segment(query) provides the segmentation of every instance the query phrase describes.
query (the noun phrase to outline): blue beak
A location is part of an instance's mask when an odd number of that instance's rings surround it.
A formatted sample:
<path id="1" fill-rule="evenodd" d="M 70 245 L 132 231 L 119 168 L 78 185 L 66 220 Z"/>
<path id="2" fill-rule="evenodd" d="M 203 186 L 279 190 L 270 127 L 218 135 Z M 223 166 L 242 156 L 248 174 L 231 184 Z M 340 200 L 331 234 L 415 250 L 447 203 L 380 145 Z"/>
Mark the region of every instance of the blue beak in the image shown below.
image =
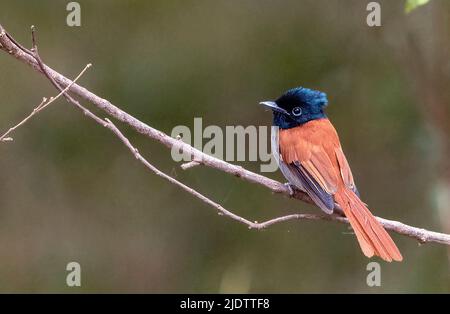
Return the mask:
<path id="1" fill-rule="evenodd" d="M 273 111 L 278 112 L 283 114 L 288 115 L 288 112 L 284 109 L 279 107 L 276 103 L 277 102 L 269 101 L 263 101 L 265 102 L 260 102 L 259 104 L 264 106 L 272 110 Z"/>

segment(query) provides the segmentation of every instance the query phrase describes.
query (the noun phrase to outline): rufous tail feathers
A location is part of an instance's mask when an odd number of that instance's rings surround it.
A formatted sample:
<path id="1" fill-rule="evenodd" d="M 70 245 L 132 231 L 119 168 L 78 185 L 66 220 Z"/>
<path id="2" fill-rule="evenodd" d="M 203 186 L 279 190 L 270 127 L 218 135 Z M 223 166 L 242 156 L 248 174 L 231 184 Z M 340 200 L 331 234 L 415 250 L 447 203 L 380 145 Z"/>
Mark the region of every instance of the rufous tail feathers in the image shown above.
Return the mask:
<path id="1" fill-rule="evenodd" d="M 363 252 L 367 257 L 378 256 L 384 260 L 389 262 L 393 261 L 402 261 L 403 258 L 399 250 L 387 232 L 371 213 L 366 206 L 353 191 L 346 189 L 340 189 L 335 195 L 335 199 L 342 209 L 345 215 L 348 219 L 355 233 L 361 248 Z"/>

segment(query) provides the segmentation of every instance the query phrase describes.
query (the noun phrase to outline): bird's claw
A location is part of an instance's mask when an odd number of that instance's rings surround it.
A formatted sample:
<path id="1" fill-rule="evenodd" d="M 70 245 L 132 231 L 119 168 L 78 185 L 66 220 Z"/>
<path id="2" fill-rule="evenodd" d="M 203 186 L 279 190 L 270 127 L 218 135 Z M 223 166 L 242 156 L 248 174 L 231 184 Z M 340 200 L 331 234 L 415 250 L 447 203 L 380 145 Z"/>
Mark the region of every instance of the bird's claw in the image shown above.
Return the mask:
<path id="1" fill-rule="evenodd" d="M 295 186 L 288 182 L 283 184 L 288 188 L 289 192 L 289 194 L 291 197 L 294 196 L 295 192 Z"/>

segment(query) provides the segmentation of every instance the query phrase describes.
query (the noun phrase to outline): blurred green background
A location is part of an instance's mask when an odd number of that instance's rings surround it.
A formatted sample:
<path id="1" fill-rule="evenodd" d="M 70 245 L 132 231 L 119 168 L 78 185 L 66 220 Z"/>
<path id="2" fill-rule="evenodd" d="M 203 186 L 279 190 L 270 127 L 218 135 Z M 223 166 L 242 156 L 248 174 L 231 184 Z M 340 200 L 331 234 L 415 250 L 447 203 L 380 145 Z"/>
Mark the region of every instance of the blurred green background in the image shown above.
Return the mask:
<path id="1" fill-rule="evenodd" d="M 129 1 L 80 1 L 82 27 L 66 26 L 66 1 L 1 0 L 0 22 L 18 41 L 30 47 L 29 25 L 37 26 L 40 52 L 46 64 L 72 78 L 90 61 L 94 65 L 79 83 L 152 126 L 169 133 L 175 125 L 192 126 L 194 117 L 202 117 L 204 125 L 270 125 L 272 116 L 257 105 L 259 101 L 275 98 L 285 90 L 300 85 L 325 91 L 329 98 L 328 113 L 337 129 L 363 199 L 377 215 L 433 230 L 450 232 L 449 198 L 450 176 L 449 163 L 450 1 L 436 0 L 405 15 L 403 1 L 380 1 L 382 27 L 367 27 L 367 1 L 306 0 L 278 1 L 261 0 Z M 369 292 L 450 292 L 449 252 L 445 246 L 433 244 L 419 245 L 415 240 L 392 234 L 404 256 L 404 263 L 381 263 L 381 287 L 369 288 L 366 283 L 368 261 L 360 251 L 356 239 L 344 225 L 327 222 L 287 222 L 258 232 L 218 215 L 215 210 L 146 170 L 110 132 L 95 125 L 62 99 L 12 134 L 14 142 L 0 144 L 0 291 L 27 292 Z M 152 163 L 244 217 L 258 221 L 291 212 L 318 212 L 317 208 L 271 193 L 264 188 L 211 169 L 199 167 L 184 172 L 172 159 L 168 149 L 120 125 L 129 138 Z M 0 133 L 5 131 L 32 110 L 42 97 L 56 94 L 46 79 L 1 51 L 0 58 Z M 66 263 L 77 260 L 82 266 L 82 287 L 66 287 Z M 253 171 L 259 171 L 259 162 L 237 163 Z M 271 178 L 284 181 L 281 173 L 268 173 Z"/>

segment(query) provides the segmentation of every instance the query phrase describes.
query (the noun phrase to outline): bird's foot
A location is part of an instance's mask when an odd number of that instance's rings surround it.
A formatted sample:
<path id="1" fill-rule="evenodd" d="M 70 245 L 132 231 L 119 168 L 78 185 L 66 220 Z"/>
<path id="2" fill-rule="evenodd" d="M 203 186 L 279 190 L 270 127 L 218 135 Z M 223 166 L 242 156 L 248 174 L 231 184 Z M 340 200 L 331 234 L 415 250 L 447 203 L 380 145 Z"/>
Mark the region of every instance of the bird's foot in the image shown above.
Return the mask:
<path id="1" fill-rule="evenodd" d="M 288 182 L 284 183 L 284 185 L 288 188 L 290 197 L 294 196 L 296 187 L 290 183 Z"/>

